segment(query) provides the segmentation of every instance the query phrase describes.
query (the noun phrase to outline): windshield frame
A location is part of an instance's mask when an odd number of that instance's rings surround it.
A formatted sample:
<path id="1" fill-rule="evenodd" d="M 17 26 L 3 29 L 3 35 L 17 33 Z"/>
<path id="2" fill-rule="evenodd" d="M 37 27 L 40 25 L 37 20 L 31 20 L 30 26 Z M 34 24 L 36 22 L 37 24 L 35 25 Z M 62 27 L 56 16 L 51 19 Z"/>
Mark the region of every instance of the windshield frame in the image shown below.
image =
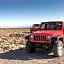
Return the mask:
<path id="1" fill-rule="evenodd" d="M 62 30 L 62 22 L 45 22 L 41 23 L 40 28 L 42 30 Z M 61 23 L 61 29 L 56 29 L 58 28 L 52 29 L 46 29 L 48 28 L 44 29 L 41 28 L 42 24 L 48 24 L 51 23 L 49 24 L 53 23 L 51 24 L 56 23 L 54 24 L 59 23 Z"/>

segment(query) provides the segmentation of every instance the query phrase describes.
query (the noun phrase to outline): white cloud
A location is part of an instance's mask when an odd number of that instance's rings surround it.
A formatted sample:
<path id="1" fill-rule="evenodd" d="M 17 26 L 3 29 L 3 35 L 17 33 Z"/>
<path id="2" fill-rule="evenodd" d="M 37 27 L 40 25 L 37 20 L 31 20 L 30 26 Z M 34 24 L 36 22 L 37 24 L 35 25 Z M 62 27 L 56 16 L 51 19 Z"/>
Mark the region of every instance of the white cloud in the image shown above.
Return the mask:
<path id="1" fill-rule="evenodd" d="M 50 18 L 44 19 L 40 22 L 52 21 L 64 21 L 64 17 L 60 18 Z"/>

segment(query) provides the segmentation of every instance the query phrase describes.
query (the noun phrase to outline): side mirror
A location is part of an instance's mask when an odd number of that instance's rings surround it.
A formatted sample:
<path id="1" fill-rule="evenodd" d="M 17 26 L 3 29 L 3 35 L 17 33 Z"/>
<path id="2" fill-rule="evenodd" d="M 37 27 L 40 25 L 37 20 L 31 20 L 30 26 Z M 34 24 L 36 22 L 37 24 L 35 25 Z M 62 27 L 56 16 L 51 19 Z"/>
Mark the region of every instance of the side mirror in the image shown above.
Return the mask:
<path id="1" fill-rule="evenodd" d="M 40 29 L 44 29 L 44 27 L 40 27 Z"/>

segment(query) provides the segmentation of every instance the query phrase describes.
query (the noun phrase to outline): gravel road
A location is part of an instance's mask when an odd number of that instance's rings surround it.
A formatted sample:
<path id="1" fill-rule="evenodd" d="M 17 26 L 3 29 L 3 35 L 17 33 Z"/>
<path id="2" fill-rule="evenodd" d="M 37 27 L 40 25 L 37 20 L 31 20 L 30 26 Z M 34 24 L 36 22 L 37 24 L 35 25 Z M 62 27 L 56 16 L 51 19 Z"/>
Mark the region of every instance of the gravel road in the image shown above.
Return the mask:
<path id="1" fill-rule="evenodd" d="M 37 51 L 35 53 L 29 54 L 26 52 L 25 48 L 21 48 L 23 49 L 19 49 L 11 51 L 1 54 L 0 55 L 0 64 L 64 64 L 64 56 L 62 57 L 54 57 L 52 53 L 48 55 L 46 54 L 48 53 L 43 53 L 42 49 L 38 50 L 37 48 Z"/>

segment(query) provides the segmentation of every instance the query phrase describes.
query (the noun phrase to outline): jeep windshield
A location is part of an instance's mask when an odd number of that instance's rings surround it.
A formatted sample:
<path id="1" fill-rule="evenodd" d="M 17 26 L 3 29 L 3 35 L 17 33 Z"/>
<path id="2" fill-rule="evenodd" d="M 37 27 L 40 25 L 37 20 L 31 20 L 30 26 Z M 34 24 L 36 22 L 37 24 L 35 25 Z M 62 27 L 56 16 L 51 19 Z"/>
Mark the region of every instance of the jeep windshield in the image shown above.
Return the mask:
<path id="1" fill-rule="evenodd" d="M 41 29 L 47 30 L 50 29 L 51 30 L 62 29 L 62 22 L 48 22 L 46 23 L 42 23 L 41 25 Z"/>

